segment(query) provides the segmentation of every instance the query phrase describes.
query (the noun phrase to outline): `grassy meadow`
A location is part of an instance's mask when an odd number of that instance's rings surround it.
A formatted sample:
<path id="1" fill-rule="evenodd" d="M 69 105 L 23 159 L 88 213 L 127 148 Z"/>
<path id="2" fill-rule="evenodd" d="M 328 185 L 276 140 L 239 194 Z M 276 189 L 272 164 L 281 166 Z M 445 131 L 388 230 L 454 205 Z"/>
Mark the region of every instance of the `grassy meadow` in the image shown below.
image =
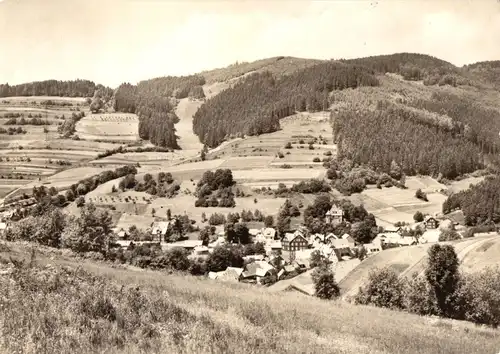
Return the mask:
<path id="1" fill-rule="evenodd" d="M 125 269 L 79 260 L 57 253 L 37 255 L 30 266 L 28 249 L 18 245 L 2 244 L 0 250 L 0 270 L 13 269 L 13 273 L 0 275 L 0 327 L 2 332 L 0 351 L 12 353 L 71 353 L 280 353 L 496 353 L 500 345 L 500 334 L 496 331 L 454 321 L 433 319 L 376 308 L 350 305 L 341 301 L 324 301 L 292 293 L 272 294 L 250 286 L 223 283 L 160 272 Z M 12 267 L 8 258 L 25 259 L 25 264 Z"/>

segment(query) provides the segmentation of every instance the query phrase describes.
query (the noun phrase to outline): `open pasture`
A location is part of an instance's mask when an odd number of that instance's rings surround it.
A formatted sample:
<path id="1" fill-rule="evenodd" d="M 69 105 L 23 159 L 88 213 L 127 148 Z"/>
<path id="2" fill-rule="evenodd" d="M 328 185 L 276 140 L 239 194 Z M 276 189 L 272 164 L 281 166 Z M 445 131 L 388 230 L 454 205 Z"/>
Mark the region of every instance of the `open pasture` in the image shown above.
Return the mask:
<path id="1" fill-rule="evenodd" d="M 121 141 L 133 141 L 138 140 L 138 117 L 134 114 L 111 113 L 109 114 L 89 114 L 76 123 L 76 133 L 82 140 L 98 140 Z"/>
<path id="2" fill-rule="evenodd" d="M 233 208 L 207 207 L 209 208 L 194 207 L 195 197 L 181 194 L 173 198 L 155 198 L 147 207 L 145 215 L 151 215 L 152 208 L 156 210 L 156 215 L 165 217 L 168 209 L 171 210 L 172 215 L 179 214 L 181 215 L 186 214 L 202 226 L 201 219 L 202 212 L 206 214 L 207 218 L 213 213 L 217 213 L 226 215 L 230 213 L 240 212 L 244 209 L 253 211 L 258 208 L 264 215 L 271 215 L 275 216 L 284 202 L 286 198 L 277 198 L 260 196 L 256 196 L 240 198 L 235 198 L 236 206 Z M 254 198 L 257 198 L 257 203 L 254 202 Z"/>
<path id="3" fill-rule="evenodd" d="M 495 239 L 489 240 L 483 243 L 470 252 L 462 259 L 461 268 L 466 272 L 472 273 L 487 267 L 497 267 L 500 262 L 500 237 Z"/>
<path id="4" fill-rule="evenodd" d="M 295 181 L 300 180 L 306 180 L 314 178 L 323 178 L 325 172 L 324 170 L 302 169 L 261 169 L 257 171 L 249 170 L 233 170 L 233 177 L 237 182 L 241 183 L 261 181 L 270 182 L 278 182 L 291 180 Z"/>
<path id="5" fill-rule="evenodd" d="M 455 181 L 451 182 L 451 184 L 447 186 L 448 190 L 454 193 L 455 193 L 468 189 L 471 184 L 475 185 L 483 181 L 485 177 L 468 177 L 470 178 L 466 178 L 459 181 Z"/>
<path id="6" fill-rule="evenodd" d="M 427 176 L 415 176 L 411 177 L 407 177 L 405 185 L 409 188 L 408 189 L 416 191 L 417 189 L 421 189 L 423 192 L 430 193 L 443 189 L 447 189 L 447 186 L 438 182 L 431 177 Z"/>

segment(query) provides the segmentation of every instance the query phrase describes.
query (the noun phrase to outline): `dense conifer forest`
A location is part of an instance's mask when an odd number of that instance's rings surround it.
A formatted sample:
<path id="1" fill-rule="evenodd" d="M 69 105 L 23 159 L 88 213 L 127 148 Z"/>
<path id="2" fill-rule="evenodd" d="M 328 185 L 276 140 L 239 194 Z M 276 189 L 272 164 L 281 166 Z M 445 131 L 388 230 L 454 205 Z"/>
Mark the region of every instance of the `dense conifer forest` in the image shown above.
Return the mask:
<path id="1" fill-rule="evenodd" d="M 453 194 L 447 198 L 443 204 L 443 212 L 447 213 L 457 209 L 461 209 L 465 217 L 465 221 L 467 225 L 479 225 L 493 222 L 496 223 L 500 222 L 500 176 L 496 176 L 487 178 L 482 182 L 472 186 L 467 190 Z"/>
<path id="2" fill-rule="evenodd" d="M 9 84 L 0 84 L 0 97 L 25 96 L 49 96 L 72 97 L 93 97 L 95 90 L 100 90 L 103 95 L 111 97 L 113 93 L 113 90 L 88 80 L 75 80 L 69 81 L 48 80 L 44 81 L 34 82 L 10 86 Z"/>
<path id="3" fill-rule="evenodd" d="M 379 83 L 372 71 L 364 67 L 336 62 L 325 62 L 276 79 L 271 73 L 267 72 L 251 74 L 233 87 L 222 92 L 205 103 L 196 113 L 193 120 L 193 129 L 203 143 L 211 147 L 215 147 L 230 136 L 242 134 L 249 135 L 256 135 L 275 131 L 279 129 L 279 120 L 298 111 L 305 111 L 314 112 L 329 108 L 329 93 L 333 90 L 339 90 L 361 86 L 377 86 Z"/>
<path id="4" fill-rule="evenodd" d="M 337 114 L 333 114 L 333 132 L 338 148 L 340 159 L 349 159 L 358 164 L 365 164 L 372 167 L 377 171 L 390 173 L 391 169 L 391 162 L 395 160 L 407 175 L 423 174 L 436 176 L 441 173 L 443 177 L 452 179 L 462 174 L 472 172 L 483 166 L 479 147 L 456 131 L 455 126 L 449 127 L 436 125 L 429 121 L 422 113 L 387 102 L 379 102 L 376 111 L 364 110 L 358 110 L 354 108 L 344 109 Z"/>

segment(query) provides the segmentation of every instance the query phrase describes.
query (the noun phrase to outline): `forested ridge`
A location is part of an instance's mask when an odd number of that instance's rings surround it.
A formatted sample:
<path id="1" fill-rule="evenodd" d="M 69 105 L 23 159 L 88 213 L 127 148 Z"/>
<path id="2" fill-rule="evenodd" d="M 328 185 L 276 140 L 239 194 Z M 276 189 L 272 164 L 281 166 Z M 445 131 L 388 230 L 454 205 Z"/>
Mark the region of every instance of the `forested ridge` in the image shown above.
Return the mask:
<path id="1" fill-rule="evenodd" d="M 95 90 L 100 90 L 104 96 L 112 96 L 112 89 L 88 80 L 73 80 L 67 81 L 48 80 L 44 81 L 25 83 L 17 85 L 1 84 L 0 87 L 0 97 L 25 96 L 48 96 L 71 97 L 93 97 Z"/>
<path id="2" fill-rule="evenodd" d="M 196 113 L 193 118 L 193 129 L 203 143 L 213 148 L 232 135 L 256 135 L 276 131 L 279 127 L 279 120 L 298 111 L 305 111 L 314 112 L 329 108 L 329 92 L 349 88 L 355 88 L 359 86 L 377 86 L 379 83 L 372 71 L 364 67 L 330 61 L 315 65 L 282 77 L 276 78 L 269 72 L 256 73 L 250 75 L 229 89 L 208 100 Z"/>
<path id="3" fill-rule="evenodd" d="M 114 107 L 116 111 L 131 113 L 136 113 L 139 118 L 139 136 L 143 139 L 148 140 L 158 146 L 174 148 L 178 148 L 177 139 L 174 124 L 178 123 L 178 118 L 175 113 L 176 99 L 180 99 L 190 97 L 203 98 L 203 90 L 201 86 L 206 82 L 202 76 L 195 75 L 181 77 L 163 77 L 142 81 L 135 85 L 129 83 L 125 83 L 119 86 L 115 93 L 115 100 Z"/>
<path id="4" fill-rule="evenodd" d="M 394 160 L 407 175 L 421 174 L 426 175 L 441 175 L 446 178 L 452 179 L 462 174 L 472 172 L 483 167 L 480 149 L 477 145 L 463 136 L 455 124 L 450 127 L 442 125 L 438 126 L 429 121 L 421 112 L 387 102 L 379 102 L 375 111 L 353 107 L 341 110 L 338 114 L 333 113 L 333 132 L 338 148 L 340 159 L 348 159 L 358 164 L 366 164 L 378 171 L 390 173 L 391 169 L 391 164 Z"/>

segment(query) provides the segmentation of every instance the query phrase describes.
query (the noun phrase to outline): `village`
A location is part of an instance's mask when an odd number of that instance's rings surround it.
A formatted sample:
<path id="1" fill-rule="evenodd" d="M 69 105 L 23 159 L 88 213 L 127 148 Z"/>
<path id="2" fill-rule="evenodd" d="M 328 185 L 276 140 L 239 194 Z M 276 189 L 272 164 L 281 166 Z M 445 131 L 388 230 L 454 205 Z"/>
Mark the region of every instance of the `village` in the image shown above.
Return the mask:
<path id="1" fill-rule="evenodd" d="M 272 227 L 252 228 L 248 230 L 253 244 L 261 244 L 262 253 L 244 255 L 244 267 L 228 267 L 220 272 L 208 272 L 208 278 L 216 281 L 253 283 L 259 285 L 269 285 L 296 277 L 312 269 L 311 256 L 315 253 L 328 261 L 334 272 L 341 264 L 356 261 L 351 267 L 355 267 L 363 259 L 390 248 L 411 246 L 422 244 L 439 242 L 441 233 L 446 230 L 454 230 L 463 238 L 466 228 L 457 217 L 430 216 L 426 215 L 423 221 L 408 225 L 386 227 L 369 243 L 357 244 L 352 236 L 346 233 L 342 235 L 311 233 L 305 226 L 301 225 L 279 237 L 277 230 Z M 208 242 L 195 239 L 188 239 L 172 242 L 167 242 L 174 226 L 175 221 L 154 221 L 146 231 L 150 236 L 148 241 L 131 240 L 130 231 L 122 227 L 114 227 L 115 243 L 125 250 L 140 245 L 159 245 L 163 251 L 178 247 L 185 249 L 192 259 L 207 259 L 217 247 L 228 245 L 227 236 L 224 227 L 218 227 Z M 325 216 L 326 222 L 335 225 L 345 222 L 343 209 L 334 204 Z M 0 226 L 0 233 L 8 226 L 4 221 Z M 311 291 L 303 291 L 295 289 L 310 295 Z"/>

